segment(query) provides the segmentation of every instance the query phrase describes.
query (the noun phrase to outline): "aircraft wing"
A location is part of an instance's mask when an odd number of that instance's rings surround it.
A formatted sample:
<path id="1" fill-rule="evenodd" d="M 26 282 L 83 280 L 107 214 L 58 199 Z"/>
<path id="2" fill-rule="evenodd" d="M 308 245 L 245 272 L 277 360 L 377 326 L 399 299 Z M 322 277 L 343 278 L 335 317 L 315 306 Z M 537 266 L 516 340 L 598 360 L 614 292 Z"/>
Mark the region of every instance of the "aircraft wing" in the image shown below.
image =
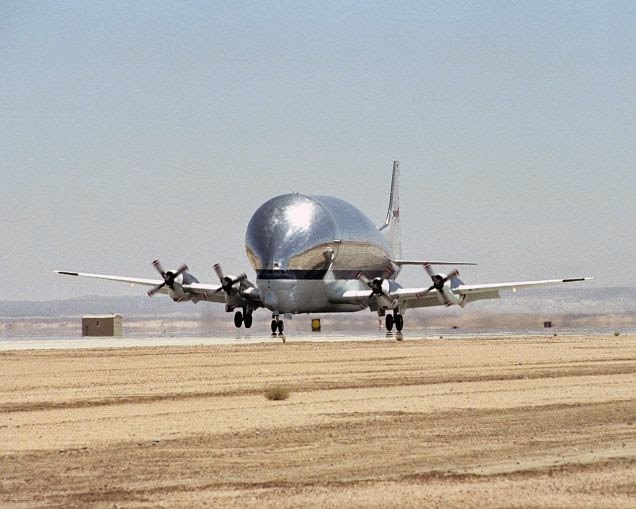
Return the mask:
<path id="1" fill-rule="evenodd" d="M 202 300 L 213 302 L 225 303 L 226 301 L 224 292 L 220 291 L 221 285 L 197 283 L 182 284 L 183 290 L 187 293 L 191 293 L 198 294 Z"/>
<path id="2" fill-rule="evenodd" d="M 147 286 L 155 286 L 163 283 L 163 279 L 147 279 L 109 275 L 65 271 L 55 270 L 56 273 L 63 275 L 76 276 L 100 279 L 124 282 L 131 284 L 137 284 Z"/>
<path id="3" fill-rule="evenodd" d="M 582 277 L 578 278 L 557 279 L 501 283 L 468 285 L 464 284 L 458 286 L 453 290 L 463 295 L 502 290 L 510 290 L 514 291 L 519 288 L 530 287 L 547 286 L 559 284 L 585 281 L 595 279 L 590 277 Z"/>
<path id="4" fill-rule="evenodd" d="M 402 288 L 391 292 L 391 296 L 398 300 L 400 306 L 404 308 L 422 307 L 426 307 L 442 305 L 438 298 L 437 290 L 429 290 L 426 288 Z"/>
<path id="5" fill-rule="evenodd" d="M 463 297 L 462 304 L 473 301 L 487 299 L 495 299 L 500 297 L 499 290 L 508 290 L 515 291 L 520 288 L 547 286 L 590 280 L 595 279 L 590 277 L 575 278 L 555 279 L 529 281 L 477 284 L 472 285 L 464 284 L 459 285 L 451 289 L 453 293 L 459 297 Z M 438 291 L 425 288 L 402 288 L 391 292 L 391 296 L 399 301 L 400 306 L 407 308 L 445 305 L 442 299 L 438 299 Z"/>
<path id="6" fill-rule="evenodd" d="M 127 283 L 133 285 L 151 286 L 155 287 L 165 282 L 161 279 L 149 279 L 119 276 L 65 271 L 55 270 L 57 274 L 107 280 Z M 201 299 L 214 302 L 225 303 L 225 297 L 224 293 L 220 291 L 221 285 L 217 284 L 192 283 L 180 285 L 186 293 L 191 293 L 198 294 Z M 167 294 L 169 289 L 165 286 L 157 292 Z"/>

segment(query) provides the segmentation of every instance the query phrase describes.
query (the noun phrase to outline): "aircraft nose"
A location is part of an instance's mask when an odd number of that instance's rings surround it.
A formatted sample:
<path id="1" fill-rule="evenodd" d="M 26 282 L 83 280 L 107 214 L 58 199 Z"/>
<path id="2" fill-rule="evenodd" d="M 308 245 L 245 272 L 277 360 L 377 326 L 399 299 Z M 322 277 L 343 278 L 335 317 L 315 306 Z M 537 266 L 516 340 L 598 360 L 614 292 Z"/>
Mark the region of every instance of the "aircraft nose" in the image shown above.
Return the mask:
<path id="1" fill-rule="evenodd" d="M 337 238 L 334 220 L 327 210 L 311 197 L 297 194 L 289 194 L 276 197 L 263 204 L 253 215 L 248 225 L 246 236 L 246 249 L 249 258 L 256 271 L 265 270 L 270 271 L 287 270 L 291 259 L 316 247 Z"/>

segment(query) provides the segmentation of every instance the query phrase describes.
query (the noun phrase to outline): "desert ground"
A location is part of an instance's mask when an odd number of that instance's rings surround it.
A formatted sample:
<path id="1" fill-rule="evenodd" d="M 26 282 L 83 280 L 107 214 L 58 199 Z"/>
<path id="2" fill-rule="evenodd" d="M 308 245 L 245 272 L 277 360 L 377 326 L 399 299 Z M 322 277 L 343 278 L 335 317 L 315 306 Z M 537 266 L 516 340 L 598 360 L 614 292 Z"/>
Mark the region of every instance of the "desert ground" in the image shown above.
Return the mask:
<path id="1" fill-rule="evenodd" d="M 445 507 L 636 507 L 636 336 L 556 336 L 462 339 L 422 339 L 294 343 L 291 338 L 284 344 L 274 341 L 248 345 L 8 351 L 0 353 L 0 502 L 1 508 L 141 507 Z M 263 393 L 276 385 L 288 390 L 289 398 L 272 402 Z"/>

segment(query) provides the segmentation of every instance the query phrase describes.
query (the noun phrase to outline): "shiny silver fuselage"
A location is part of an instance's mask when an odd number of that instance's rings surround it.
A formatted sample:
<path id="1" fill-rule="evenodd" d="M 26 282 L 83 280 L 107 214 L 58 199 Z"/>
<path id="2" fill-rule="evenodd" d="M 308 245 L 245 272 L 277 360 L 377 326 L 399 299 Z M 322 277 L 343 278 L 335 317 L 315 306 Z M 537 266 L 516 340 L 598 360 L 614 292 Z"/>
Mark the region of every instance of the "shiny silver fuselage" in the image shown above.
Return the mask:
<path id="1" fill-rule="evenodd" d="M 352 205 L 340 199 L 326 196 L 311 196 L 299 194 L 285 194 L 269 200 L 259 207 L 252 217 L 247 227 L 246 244 L 247 255 L 257 275 L 256 281 L 264 306 L 276 313 L 338 312 L 361 310 L 366 306 L 337 302 L 337 296 L 342 295 L 345 290 L 362 290 L 367 288 L 356 278 L 361 271 L 369 278 L 382 277 L 393 287 L 399 287 L 393 280 L 397 275 L 398 267 L 393 263 L 389 243 L 368 217 Z"/>

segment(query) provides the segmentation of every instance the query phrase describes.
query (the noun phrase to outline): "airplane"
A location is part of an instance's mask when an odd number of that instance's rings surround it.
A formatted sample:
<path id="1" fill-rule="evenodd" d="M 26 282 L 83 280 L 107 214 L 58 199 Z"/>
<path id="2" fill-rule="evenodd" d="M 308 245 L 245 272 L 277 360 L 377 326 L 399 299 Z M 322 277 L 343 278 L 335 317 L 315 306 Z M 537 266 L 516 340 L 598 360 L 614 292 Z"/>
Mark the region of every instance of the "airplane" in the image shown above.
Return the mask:
<path id="1" fill-rule="evenodd" d="M 277 196 L 265 202 L 255 211 L 247 226 L 245 245 L 248 259 L 256 274 L 256 284 L 249 281 L 246 274 L 226 275 L 219 264 L 213 265 L 220 284 L 202 283 L 189 272 L 186 264 L 167 272 L 157 259 L 152 263 L 162 279 L 151 279 L 55 270 L 58 274 L 108 280 L 150 286 L 149 297 L 158 293 L 167 294 L 175 302 L 214 302 L 225 304 L 225 312 L 234 312 L 234 326 L 250 328 L 253 322 L 253 312 L 263 307 L 272 313 L 271 332 L 282 336 L 284 329 L 283 317 L 289 318 L 300 313 L 346 313 L 368 309 L 384 319 L 386 331 L 403 331 L 405 313 L 408 309 L 433 306 L 464 306 L 472 301 L 500 298 L 499 291 L 585 281 L 594 278 L 582 277 L 484 284 L 463 284 L 456 268 L 447 273 L 436 272 L 432 266 L 476 265 L 465 262 L 402 259 L 399 184 L 400 164 L 394 160 L 387 214 L 384 223 L 378 227 L 361 211 L 346 201 L 335 197 L 293 193 Z M 432 282 L 429 286 L 404 288 L 395 280 L 405 265 L 421 265 Z"/>

